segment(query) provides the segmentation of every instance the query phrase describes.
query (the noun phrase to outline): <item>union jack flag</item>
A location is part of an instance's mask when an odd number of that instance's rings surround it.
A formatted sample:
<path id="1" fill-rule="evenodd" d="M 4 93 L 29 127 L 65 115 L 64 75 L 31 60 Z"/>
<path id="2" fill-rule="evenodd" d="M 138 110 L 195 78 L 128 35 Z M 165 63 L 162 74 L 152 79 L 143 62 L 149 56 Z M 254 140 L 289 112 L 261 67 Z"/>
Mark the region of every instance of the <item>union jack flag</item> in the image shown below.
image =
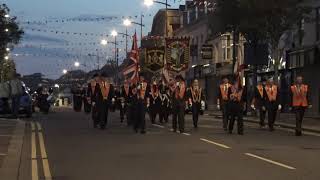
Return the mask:
<path id="1" fill-rule="evenodd" d="M 123 75 L 127 78 L 129 82 L 134 83 L 138 82 L 139 74 L 139 51 L 137 41 L 137 36 L 136 32 L 133 36 L 133 42 L 131 51 L 129 54 L 129 59 L 131 60 L 129 65 L 123 70 Z"/>

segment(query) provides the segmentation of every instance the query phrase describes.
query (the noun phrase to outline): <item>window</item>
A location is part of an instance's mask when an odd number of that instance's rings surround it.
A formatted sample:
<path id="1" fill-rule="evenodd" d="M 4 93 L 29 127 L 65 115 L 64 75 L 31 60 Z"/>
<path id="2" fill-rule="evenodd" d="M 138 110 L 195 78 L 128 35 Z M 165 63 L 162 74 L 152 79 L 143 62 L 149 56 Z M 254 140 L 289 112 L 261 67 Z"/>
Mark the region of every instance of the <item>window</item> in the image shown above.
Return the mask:
<path id="1" fill-rule="evenodd" d="M 229 33 L 228 35 L 224 35 L 222 39 L 222 43 L 223 55 L 223 60 L 226 61 L 230 61 L 232 56 L 231 53 L 232 55 L 231 47 L 232 49 L 231 44 L 231 36 Z"/>

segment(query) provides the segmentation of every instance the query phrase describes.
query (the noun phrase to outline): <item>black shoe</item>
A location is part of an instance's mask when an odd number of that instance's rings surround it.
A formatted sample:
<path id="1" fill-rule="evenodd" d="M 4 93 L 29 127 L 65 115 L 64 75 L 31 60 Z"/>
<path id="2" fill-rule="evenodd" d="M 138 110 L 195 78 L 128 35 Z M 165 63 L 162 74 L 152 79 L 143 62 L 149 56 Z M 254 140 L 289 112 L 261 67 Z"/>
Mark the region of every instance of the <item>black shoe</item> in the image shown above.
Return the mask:
<path id="1" fill-rule="evenodd" d="M 231 134 L 232 134 L 232 130 L 229 130 L 228 133 Z"/>
<path id="2" fill-rule="evenodd" d="M 143 130 L 139 133 L 144 134 L 146 134 L 146 132 L 147 131 Z"/>
<path id="3" fill-rule="evenodd" d="M 103 130 L 106 128 L 106 125 L 100 125 L 100 129 Z"/>
<path id="4" fill-rule="evenodd" d="M 173 129 L 173 132 L 176 133 L 178 131 L 175 129 Z"/>
<path id="5" fill-rule="evenodd" d="M 238 132 L 239 135 L 243 135 L 245 133 L 241 132 Z"/>
<path id="6" fill-rule="evenodd" d="M 269 129 L 270 132 L 273 132 L 274 130 L 273 126 L 272 128 L 271 126 Z"/>
<path id="7" fill-rule="evenodd" d="M 94 124 L 93 128 L 94 127 L 96 129 L 98 127 L 97 124 Z"/>
<path id="8" fill-rule="evenodd" d="M 134 132 L 137 133 L 138 133 L 138 129 L 134 129 Z"/>

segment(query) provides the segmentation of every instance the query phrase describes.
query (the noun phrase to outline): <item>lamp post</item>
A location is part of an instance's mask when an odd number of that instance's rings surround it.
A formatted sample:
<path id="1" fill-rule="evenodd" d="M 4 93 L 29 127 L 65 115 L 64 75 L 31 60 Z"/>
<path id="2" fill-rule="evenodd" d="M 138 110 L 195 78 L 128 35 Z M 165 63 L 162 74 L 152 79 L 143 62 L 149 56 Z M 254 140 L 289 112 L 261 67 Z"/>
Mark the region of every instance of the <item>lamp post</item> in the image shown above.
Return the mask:
<path id="1" fill-rule="evenodd" d="M 142 13 L 141 14 L 141 19 L 140 23 L 132 21 L 129 19 L 125 19 L 123 22 L 123 24 L 127 27 L 133 24 L 136 25 L 140 26 L 140 37 L 142 42 L 143 32 L 143 26 L 144 28 L 145 24 L 143 24 L 143 17 L 144 17 Z M 126 31 L 127 33 L 127 29 L 126 27 Z"/>

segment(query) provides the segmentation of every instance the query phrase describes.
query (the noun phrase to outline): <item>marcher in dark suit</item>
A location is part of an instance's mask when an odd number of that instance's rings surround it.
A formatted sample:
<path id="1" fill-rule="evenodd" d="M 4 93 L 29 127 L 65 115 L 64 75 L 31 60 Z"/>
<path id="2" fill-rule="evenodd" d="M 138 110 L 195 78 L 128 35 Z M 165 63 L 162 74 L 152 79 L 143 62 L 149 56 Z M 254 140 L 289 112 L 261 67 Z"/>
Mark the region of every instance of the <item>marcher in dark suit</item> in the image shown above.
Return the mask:
<path id="1" fill-rule="evenodd" d="M 163 78 L 159 83 L 159 95 L 160 103 L 159 118 L 161 125 L 163 122 L 168 123 L 168 118 L 170 111 L 169 105 L 170 101 L 169 96 L 170 96 L 169 91 L 169 89 L 166 84 Z"/>
<path id="2" fill-rule="evenodd" d="M 266 83 L 265 79 L 262 79 L 261 82 L 258 82 L 258 85 L 255 87 L 254 96 L 253 100 L 251 104 L 251 108 L 255 110 L 258 109 L 259 112 L 260 126 L 262 129 L 265 125 L 266 109 L 265 102 L 266 94 L 264 92 L 265 87 Z"/>
<path id="3" fill-rule="evenodd" d="M 131 125 L 129 123 L 129 117 L 128 106 L 130 94 L 130 86 L 128 81 L 126 80 L 125 80 L 123 85 L 120 90 L 120 102 L 121 100 L 120 109 L 120 113 L 121 123 L 124 119 L 124 115 L 125 117 L 126 115 L 127 125 Z"/>
<path id="4" fill-rule="evenodd" d="M 217 99 L 217 109 L 221 110 L 222 111 L 223 123 L 223 127 L 226 132 L 228 128 L 229 115 L 228 110 L 229 99 L 228 94 L 228 90 L 231 86 L 230 82 L 229 84 L 229 79 L 226 77 L 222 79 L 222 84 L 220 84 L 219 88 L 217 92 L 218 92 Z"/>
<path id="5" fill-rule="evenodd" d="M 280 111 L 282 107 L 279 102 L 280 102 L 280 94 L 278 88 L 278 86 L 274 84 L 274 82 L 272 78 L 270 78 L 267 82 L 267 83 L 264 89 L 265 97 L 265 103 L 268 116 L 268 123 L 269 129 L 270 131 L 274 131 L 274 125 L 276 118 L 277 113 L 278 109 Z"/>
<path id="6" fill-rule="evenodd" d="M 231 116 L 228 129 L 230 134 L 232 134 L 233 129 L 236 118 L 237 118 L 237 122 L 238 132 L 239 135 L 243 135 L 243 118 L 244 108 L 246 100 L 246 94 L 245 90 L 242 86 L 241 83 L 240 78 L 236 78 L 235 82 L 233 84 L 228 90 L 228 97 L 230 101 L 228 106 L 229 110 Z"/>
<path id="7" fill-rule="evenodd" d="M 155 80 L 154 80 L 151 86 L 150 93 L 150 103 L 149 112 L 152 125 L 156 123 L 156 118 L 157 114 L 159 114 L 160 105 L 159 89 L 157 84 Z"/>
<path id="8" fill-rule="evenodd" d="M 198 128 L 198 124 L 199 116 L 201 108 L 201 103 L 204 99 L 204 95 L 202 90 L 203 89 L 199 87 L 199 83 L 197 79 L 196 78 L 193 82 L 192 86 L 189 88 L 188 95 L 189 99 L 189 103 L 192 109 L 193 121 L 194 128 Z"/>
<path id="9" fill-rule="evenodd" d="M 98 122 L 98 112 L 95 102 L 96 104 L 95 93 L 94 95 L 95 89 L 95 88 L 99 79 L 99 75 L 98 74 L 94 74 L 92 79 L 89 81 L 87 91 L 87 99 L 89 104 L 91 104 L 92 108 L 91 112 L 94 128 L 97 128 Z"/>
<path id="10" fill-rule="evenodd" d="M 176 76 L 176 87 L 174 92 L 173 103 L 173 131 L 176 132 L 177 130 L 177 123 L 179 126 L 180 133 L 184 133 L 185 129 L 185 108 L 188 100 L 187 95 L 187 87 L 183 77 L 181 75 L 177 75 L 179 76 Z"/>
<path id="11" fill-rule="evenodd" d="M 147 109 L 150 105 L 150 96 L 149 98 L 150 92 L 150 87 L 146 81 L 143 74 L 139 74 L 139 78 L 140 80 L 137 89 L 137 116 L 134 127 L 136 133 L 140 130 L 141 135 L 146 133 L 145 126 L 145 116 Z"/>
<path id="12" fill-rule="evenodd" d="M 311 100 L 310 95 L 310 87 L 307 85 L 303 83 L 303 77 L 301 76 L 297 76 L 296 78 L 296 82 L 295 84 L 291 86 L 290 97 L 291 95 L 291 105 L 296 117 L 296 124 L 295 135 L 297 136 L 301 136 L 302 134 L 302 123 L 304 116 L 305 110 L 308 108 L 312 108 Z"/>
<path id="13" fill-rule="evenodd" d="M 108 119 L 108 114 L 110 106 L 115 103 L 114 96 L 114 87 L 106 77 L 108 76 L 104 75 L 102 76 L 100 76 L 97 84 L 95 90 L 94 94 L 98 111 L 98 115 L 100 127 L 101 129 L 105 129 Z"/>
<path id="14" fill-rule="evenodd" d="M 137 107 L 138 103 L 137 90 L 137 86 L 136 84 L 132 84 L 130 87 L 130 91 L 128 99 L 128 121 L 129 119 L 128 125 L 133 125 L 134 129 L 135 128 L 135 124 L 137 120 L 138 117 L 139 119 L 138 113 L 138 109 Z"/>

